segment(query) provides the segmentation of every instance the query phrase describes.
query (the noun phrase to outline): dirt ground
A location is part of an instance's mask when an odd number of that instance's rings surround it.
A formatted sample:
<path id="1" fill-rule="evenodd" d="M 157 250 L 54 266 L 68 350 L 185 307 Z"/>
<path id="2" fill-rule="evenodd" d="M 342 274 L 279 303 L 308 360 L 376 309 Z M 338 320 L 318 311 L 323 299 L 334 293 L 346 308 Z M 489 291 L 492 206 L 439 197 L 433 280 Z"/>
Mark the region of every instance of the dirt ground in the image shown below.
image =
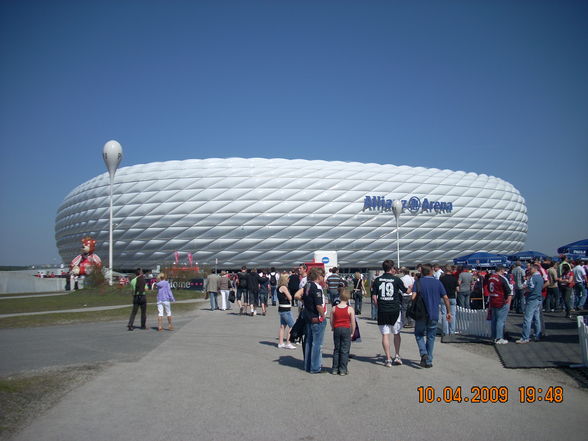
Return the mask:
<path id="1" fill-rule="evenodd" d="M 94 365 L 71 366 L 28 372 L 24 374 L 0 378 L 0 441 L 7 441 L 16 431 L 25 426 L 37 416 L 50 408 L 69 392 L 90 380 L 108 366 L 108 364 L 96 364 Z"/>

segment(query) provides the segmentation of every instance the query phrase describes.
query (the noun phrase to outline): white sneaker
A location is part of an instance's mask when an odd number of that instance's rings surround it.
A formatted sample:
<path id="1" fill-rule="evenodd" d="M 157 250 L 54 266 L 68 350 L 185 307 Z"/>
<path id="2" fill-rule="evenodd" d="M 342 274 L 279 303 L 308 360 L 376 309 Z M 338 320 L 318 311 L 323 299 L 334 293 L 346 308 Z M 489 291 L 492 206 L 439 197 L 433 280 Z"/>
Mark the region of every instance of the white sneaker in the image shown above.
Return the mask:
<path id="1" fill-rule="evenodd" d="M 495 344 L 500 345 L 508 344 L 508 341 L 505 339 L 497 339 L 495 342 Z"/>
<path id="2" fill-rule="evenodd" d="M 278 344 L 278 348 L 284 348 L 287 346 L 285 344 L 281 343 L 282 344 Z"/>
<path id="3" fill-rule="evenodd" d="M 287 343 L 284 347 L 287 349 L 296 349 L 296 346 L 290 343 Z"/>

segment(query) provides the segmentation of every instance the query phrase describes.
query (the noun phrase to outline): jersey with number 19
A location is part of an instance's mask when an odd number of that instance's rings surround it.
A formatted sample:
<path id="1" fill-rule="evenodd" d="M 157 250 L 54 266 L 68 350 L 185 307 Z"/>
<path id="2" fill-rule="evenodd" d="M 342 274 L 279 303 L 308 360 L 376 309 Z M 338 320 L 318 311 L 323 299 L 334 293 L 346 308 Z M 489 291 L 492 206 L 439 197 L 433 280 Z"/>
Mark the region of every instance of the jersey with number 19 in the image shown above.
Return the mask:
<path id="1" fill-rule="evenodd" d="M 372 291 L 373 295 L 377 295 L 378 317 L 378 325 L 391 325 L 395 324 L 400 313 L 402 299 L 402 295 L 407 289 L 401 279 L 389 273 L 385 273 L 375 279 Z"/>

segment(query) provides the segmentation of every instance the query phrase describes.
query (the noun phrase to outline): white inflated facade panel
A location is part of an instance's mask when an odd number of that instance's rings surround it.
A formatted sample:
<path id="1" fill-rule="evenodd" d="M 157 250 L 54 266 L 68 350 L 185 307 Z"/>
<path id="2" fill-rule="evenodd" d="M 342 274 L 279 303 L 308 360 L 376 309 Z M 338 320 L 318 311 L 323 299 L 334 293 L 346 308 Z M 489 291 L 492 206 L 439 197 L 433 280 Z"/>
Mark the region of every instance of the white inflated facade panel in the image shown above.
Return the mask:
<path id="1" fill-rule="evenodd" d="M 512 185 L 496 177 L 465 172 L 414 167 L 347 162 L 249 158 L 227 158 L 160 162 L 124 167 L 117 171 L 113 188 L 114 224 L 114 268 L 146 267 L 173 262 L 175 252 L 179 251 L 183 262 L 189 252 L 200 265 L 214 265 L 217 258 L 219 267 L 237 268 L 243 265 L 289 267 L 297 263 L 310 260 L 316 250 L 337 250 L 340 267 L 379 267 L 385 258 L 396 259 L 396 222 L 392 211 L 364 207 L 365 196 L 404 200 L 415 197 L 452 204 L 451 212 L 404 211 L 399 218 L 401 263 L 411 265 L 421 262 L 447 262 L 460 255 L 480 251 L 512 254 L 523 249 L 527 233 L 527 217 L 524 199 Z M 96 253 L 107 263 L 109 227 L 109 178 L 106 172 L 75 188 L 66 198 L 58 210 L 55 229 L 58 249 L 63 260 L 68 262 L 79 253 L 81 237 L 91 234 L 97 241 Z"/>

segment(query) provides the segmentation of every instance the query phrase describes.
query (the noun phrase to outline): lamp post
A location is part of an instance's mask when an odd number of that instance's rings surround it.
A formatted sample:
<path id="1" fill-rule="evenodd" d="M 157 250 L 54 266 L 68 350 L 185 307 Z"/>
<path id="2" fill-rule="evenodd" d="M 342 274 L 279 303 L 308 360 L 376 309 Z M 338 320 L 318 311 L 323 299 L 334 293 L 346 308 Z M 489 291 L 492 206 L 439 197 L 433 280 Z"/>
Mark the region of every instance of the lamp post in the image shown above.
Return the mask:
<path id="1" fill-rule="evenodd" d="M 108 278 L 109 284 L 111 287 L 113 283 L 112 279 L 113 265 L 113 190 L 114 176 L 123 156 L 122 147 L 116 140 L 110 140 L 103 146 L 103 158 L 110 177 L 110 199 L 109 222 L 109 259 Z"/>
<path id="2" fill-rule="evenodd" d="M 400 256 L 399 233 L 399 217 L 402 212 L 402 202 L 399 200 L 394 200 L 392 206 L 393 212 L 396 220 L 397 252 L 397 267 L 399 268 L 401 267 L 400 262 Z"/>

